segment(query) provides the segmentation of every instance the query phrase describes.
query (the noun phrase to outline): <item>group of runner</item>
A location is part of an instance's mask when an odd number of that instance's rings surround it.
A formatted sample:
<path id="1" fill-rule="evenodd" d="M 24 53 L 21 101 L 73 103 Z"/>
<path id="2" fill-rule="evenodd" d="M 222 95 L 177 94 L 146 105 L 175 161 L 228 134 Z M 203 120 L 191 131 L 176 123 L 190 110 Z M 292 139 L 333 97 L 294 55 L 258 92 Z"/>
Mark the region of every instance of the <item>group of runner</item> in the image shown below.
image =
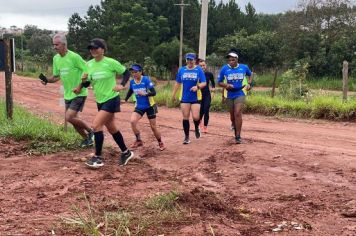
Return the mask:
<path id="1" fill-rule="evenodd" d="M 93 59 L 86 62 L 75 52 L 68 50 L 66 37 L 62 34 L 56 34 L 53 38 L 53 47 L 57 53 L 53 59 L 53 76 L 48 78 L 41 73 L 40 77 L 42 84 L 53 83 L 61 80 L 64 88 L 65 112 L 66 119 L 83 138 L 82 147 L 95 145 L 95 153 L 85 164 L 92 168 L 98 168 L 104 165 L 102 154 L 104 139 L 103 127 L 105 126 L 121 150 L 121 155 L 118 162 L 119 165 L 126 165 L 135 154 L 126 145 L 123 137 L 115 122 L 115 113 L 120 112 L 120 100 L 119 91 L 123 90 L 130 79 L 126 101 L 134 94 L 136 102 L 134 111 L 130 119 L 131 127 L 136 139 L 131 148 L 135 148 L 144 145 L 136 123 L 146 114 L 151 128 L 158 143 L 158 148 L 163 151 L 165 147 L 156 124 L 157 107 L 153 98 L 156 94 L 154 86 L 148 75 L 144 75 L 142 66 L 138 64 L 132 64 L 128 70 L 121 63 L 114 59 L 106 56 L 107 46 L 104 40 L 99 38 L 92 39 L 87 47 Z M 215 89 L 214 75 L 206 70 L 206 64 L 204 60 L 200 59 L 193 52 L 185 55 L 186 65 L 179 68 L 176 78 L 176 83 L 173 90 L 172 98 L 175 102 L 177 92 L 180 91 L 179 98 L 183 119 L 182 123 L 185 137 L 182 144 L 190 144 L 189 132 L 190 128 L 189 118 L 192 113 L 196 139 L 201 137 L 201 130 L 206 133 L 209 120 L 209 113 L 211 98 L 209 81 Z M 252 81 L 252 73 L 246 65 L 238 64 L 238 53 L 232 50 L 227 54 L 228 64 L 221 69 L 217 83 L 227 91 L 226 97 L 232 123 L 234 127 L 236 143 L 241 143 L 241 137 L 242 115 L 241 110 L 245 100 L 246 91 L 250 89 L 250 85 Z M 91 126 L 79 118 L 79 114 L 83 109 L 90 85 L 93 89 L 98 111 Z M 122 77 L 122 82 L 117 84 L 118 77 Z"/>

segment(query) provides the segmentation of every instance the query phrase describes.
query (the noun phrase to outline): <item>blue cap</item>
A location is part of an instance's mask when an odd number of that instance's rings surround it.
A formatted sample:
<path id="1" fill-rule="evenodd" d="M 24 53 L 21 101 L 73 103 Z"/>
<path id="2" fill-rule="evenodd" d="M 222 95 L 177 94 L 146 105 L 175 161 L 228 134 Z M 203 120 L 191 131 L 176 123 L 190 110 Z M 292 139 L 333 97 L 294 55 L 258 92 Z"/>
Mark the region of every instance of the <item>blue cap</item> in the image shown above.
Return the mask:
<path id="1" fill-rule="evenodd" d="M 128 69 L 131 71 L 142 71 L 142 66 L 138 64 L 135 64 L 131 65 L 132 66 Z"/>
<path id="2" fill-rule="evenodd" d="M 185 59 L 195 60 L 196 58 L 196 54 L 194 53 L 187 53 L 185 57 Z"/>

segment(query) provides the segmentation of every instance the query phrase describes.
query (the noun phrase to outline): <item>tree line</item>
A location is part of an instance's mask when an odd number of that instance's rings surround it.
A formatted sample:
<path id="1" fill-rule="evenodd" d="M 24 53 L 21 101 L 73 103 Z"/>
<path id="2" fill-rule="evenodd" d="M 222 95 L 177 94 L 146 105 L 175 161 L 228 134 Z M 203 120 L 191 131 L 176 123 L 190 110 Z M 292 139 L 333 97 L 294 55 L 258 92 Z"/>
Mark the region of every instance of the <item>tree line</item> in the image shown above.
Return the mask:
<path id="1" fill-rule="evenodd" d="M 207 60 L 211 65 L 220 66 L 224 61 L 224 55 L 231 48 L 236 48 L 240 53 L 240 60 L 248 64 L 255 70 L 263 72 L 277 69 L 284 70 L 292 67 L 297 63 L 307 64 L 310 74 L 317 77 L 328 76 L 337 76 L 341 75 L 342 61 L 347 60 L 350 64 L 351 71 L 356 65 L 356 8 L 350 0 L 299 0 L 297 9 L 277 14 L 267 14 L 257 13 L 253 5 L 240 6 L 233 0 L 227 2 L 211 0 L 209 2 L 207 48 Z M 176 70 L 178 65 L 180 18 L 180 7 L 176 5 L 180 0 L 102 0 L 100 5 L 90 6 L 85 17 L 75 13 L 68 19 L 68 38 L 69 48 L 79 53 L 85 58 L 89 59 L 89 54 L 86 47 L 90 39 L 97 37 L 107 40 L 109 50 L 108 55 L 124 62 L 136 62 L 164 68 L 172 71 Z M 184 7 L 184 52 L 198 51 L 201 6 L 199 0 L 184 0 L 189 6 Z M 32 26 L 25 28 L 24 46 L 32 57 L 36 56 L 45 60 L 49 57 L 51 44 L 49 33 Z"/>

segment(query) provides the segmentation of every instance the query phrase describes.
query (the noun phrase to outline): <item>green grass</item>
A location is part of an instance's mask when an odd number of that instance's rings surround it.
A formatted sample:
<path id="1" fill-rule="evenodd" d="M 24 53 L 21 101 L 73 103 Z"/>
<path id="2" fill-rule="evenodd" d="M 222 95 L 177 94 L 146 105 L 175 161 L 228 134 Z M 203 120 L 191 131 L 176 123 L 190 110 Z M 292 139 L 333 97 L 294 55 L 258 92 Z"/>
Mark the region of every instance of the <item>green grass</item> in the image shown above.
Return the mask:
<path id="1" fill-rule="evenodd" d="M 0 115 L 0 138 L 11 138 L 17 141 L 26 141 L 27 145 L 26 149 L 28 154 L 43 154 L 54 153 L 63 150 L 77 149 L 81 137 L 75 132 L 73 128 L 69 128 L 67 132 L 63 132 L 63 127 L 55 124 L 51 122 L 44 116 L 40 118 L 30 113 L 23 108 L 16 106 L 14 107 L 13 120 L 7 120 L 5 113 L 5 106 L 4 102 L 0 100 L 0 109 L 3 111 Z"/>
<path id="2" fill-rule="evenodd" d="M 85 194 L 84 197 L 84 206 L 80 207 L 76 206 L 72 207 L 70 216 L 60 218 L 63 230 L 69 233 L 70 232 L 82 235 L 94 236 L 109 235 L 147 235 L 147 231 L 151 229 L 157 229 L 161 224 L 180 222 L 184 219 L 184 211 L 178 206 L 177 201 L 179 197 L 179 193 L 175 191 L 172 191 L 156 195 L 143 200 L 136 204 L 125 209 L 122 208 L 108 211 L 99 204 L 94 209 Z M 119 206 L 121 204 L 111 201 L 110 206 Z"/>
<path id="3" fill-rule="evenodd" d="M 313 89 L 334 90 L 342 91 L 342 78 L 331 77 L 327 77 L 319 78 L 308 77 L 306 80 L 306 84 L 308 88 Z M 255 86 L 266 87 L 272 87 L 272 86 L 274 75 L 270 74 L 255 74 L 254 77 L 254 82 Z M 350 77 L 348 82 L 349 90 L 350 91 L 356 91 L 356 77 Z M 280 73 L 277 77 L 276 83 L 276 87 L 278 87 L 281 81 L 281 76 Z"/>
<path id="4" fill-rule="evenodd" d="M 277 115 L 302 118 L 325 119 L 339 121 L 356 121 L 356 99 L 351 99 L 347 102 L 342 101 L 341 97 L 333 96 L 332 95 L 326 96 L 316 95 L 308 101 L 300 100 L 289 100 L 279 97 L 272 98 L 255 93 L 248 97 L 245 109 L 246 112 L 252 113 L 256 113 L 264 115 Z"/>
<path id="5" fill-rule="evenodd" d="M 325 91 L 315 92 L 310 96 L 301 100 L 290 100 L 279 96 L 277 91 L 275 98 L 270 98 L 271 91 L 267 90 L 263 91 L 257 91 L 253 90 L 249 94 L 245 108 L 245 111 L 249 113 L 254 113 L 271 116 L 275 115 L 302 118 L 325 119 L 339 121 L 352 121 L 356 120 L 356 98 L 350 95 L 347 102 L 343 102 L 340 92 L 338 96 L 334 93 Z M 170 107 L 179 107 L 179 103 L 177 100 L 174 104 L 171 99 L 173 83 L 161 86 L 158 90 L 155 100 L 159 105 L 164 105 Z M 226 107 L 222 102 L 221 89 L 217 88 L 213 96 L 211 106 L 211 111 L 226 111 Z"/>

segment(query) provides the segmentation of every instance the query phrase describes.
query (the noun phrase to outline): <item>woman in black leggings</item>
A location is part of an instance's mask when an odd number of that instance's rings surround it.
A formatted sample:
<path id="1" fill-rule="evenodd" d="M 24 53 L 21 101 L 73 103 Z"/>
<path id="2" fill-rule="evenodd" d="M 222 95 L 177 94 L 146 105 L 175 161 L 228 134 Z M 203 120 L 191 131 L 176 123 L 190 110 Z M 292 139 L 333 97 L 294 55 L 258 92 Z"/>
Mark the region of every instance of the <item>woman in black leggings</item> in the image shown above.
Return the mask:
<path id="1" fill-rule="evenodd" d="M 211 91 L 214 92 L 215 88 L 215 86 L 214 75 L 210 72 L 206 71 L 206 64 L 205 60 L 201 59 L 198 60 L 200 66 L 201 66 L 204 71 L 206 78 L 207 85 L 202 89 L 201 90 L 202 94 L 202 98 L 200 112 L 200 129 L 204 132 L 202 133 L 206 133 L 208 132 L 207 128 L 209 121 L 209 113 L 211 102 L 211 94 L 209 86 L 209 82 L 211 82 L 211 87 L 212 87 Z M 204 122 L 203 120 L 204 117 Z"/>

